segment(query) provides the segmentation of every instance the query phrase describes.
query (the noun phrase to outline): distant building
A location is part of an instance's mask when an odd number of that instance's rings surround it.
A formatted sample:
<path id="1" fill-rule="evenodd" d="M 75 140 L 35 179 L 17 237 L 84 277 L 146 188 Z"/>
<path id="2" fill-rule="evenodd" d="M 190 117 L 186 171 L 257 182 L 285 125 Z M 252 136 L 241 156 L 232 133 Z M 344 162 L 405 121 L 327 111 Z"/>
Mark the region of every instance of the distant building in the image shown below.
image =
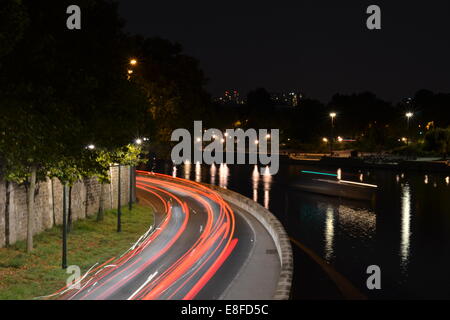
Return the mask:
<path id="1" fill-rule="evenodd" d="M 301 93 L 297 92 L 282 92 L 280 93 L 271 93 L 271 98 L 273 102 L 276 106 L 283 106 L 296 107 L 300 105 L 300 102 L 302 98 L 303 97 Z"/>
<path id="2" fill-rule="evenodd" d="M 224 92 L 223 96 L 217 97 L 214 100 L 215 102 L 225 105 L 231 104 L 230 105 L 242 104 L 245 102 L 241 99 L 239 91 L 235 90 L 228 90 Z"/>

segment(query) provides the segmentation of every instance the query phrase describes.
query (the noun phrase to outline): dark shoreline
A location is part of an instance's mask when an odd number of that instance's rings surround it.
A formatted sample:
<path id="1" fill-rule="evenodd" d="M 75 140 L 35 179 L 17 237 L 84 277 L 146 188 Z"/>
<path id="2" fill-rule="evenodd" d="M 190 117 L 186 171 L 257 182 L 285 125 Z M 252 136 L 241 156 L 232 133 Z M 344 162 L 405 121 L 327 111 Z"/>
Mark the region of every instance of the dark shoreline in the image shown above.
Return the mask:
<path id="1" fill-rule="evenodd" d="M 329 167 L 361 169 L 381 170 L 402 171 L 430 172 L 443 173 L 450 173 L 450 165 L 445 164 L 444 162 L 424 161 L 409 161 L 405 160 L 395 164 L 393 163 L 369 163 L 357 158 L 324 158 L 320 160 L 296 160 L 292 159 L 287 156 L 282 155 L 280 158 L 280 163 L 285 164 L 301 165 L 322 167 L 323 166 Z"/>

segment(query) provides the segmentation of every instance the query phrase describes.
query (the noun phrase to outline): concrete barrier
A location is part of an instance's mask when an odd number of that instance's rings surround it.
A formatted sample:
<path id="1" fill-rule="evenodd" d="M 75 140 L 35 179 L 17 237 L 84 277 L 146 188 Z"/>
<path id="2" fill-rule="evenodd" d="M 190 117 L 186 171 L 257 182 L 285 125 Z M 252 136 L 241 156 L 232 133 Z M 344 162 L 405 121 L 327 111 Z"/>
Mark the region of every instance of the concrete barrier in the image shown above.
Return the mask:
<path id="1" fill-rule="evenodd" d="M 220 194 L 224 200 L 236 206 L 249 213 L 259 221 L 267 230 L 273 239 L 278 252 L 281 264 L 281 269 L 276 291 L 273 297 L 274 300 L 288 300 L 290 296 L 293 274 L 293 256 L 291 244 L 288 236 L 284 228 L 277 218 L 268 210 L 259 204 L 248 198 L 238 193 L 212 185 L 204 184 L 206 186 L 214 190 Z"/>

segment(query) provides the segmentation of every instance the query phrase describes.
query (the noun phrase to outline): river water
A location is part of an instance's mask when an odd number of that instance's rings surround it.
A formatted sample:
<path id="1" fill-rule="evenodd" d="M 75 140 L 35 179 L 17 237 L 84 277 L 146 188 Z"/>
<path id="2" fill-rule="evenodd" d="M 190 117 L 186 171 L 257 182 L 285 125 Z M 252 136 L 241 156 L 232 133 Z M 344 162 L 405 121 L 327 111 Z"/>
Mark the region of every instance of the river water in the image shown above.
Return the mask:
<path id="1" fill-rule="evenodd" d="M 191 164 L 174 167 L 165 164 L 154 167 L 155 171 L 197 181 L 218 185 L 240 193 L 256 201 L 274 213 L 284 225 L 290 236 L 309 248 L 329 263 L 370 299 L 450 299 L 450 182 L 448 177 L 442 174 L 408 173 L 389 171 L 355 171 L 343 170 L 343 179 L 378 185 L 377 198 L 372 203 L 348 200 L 302 192 L 290 186 L 290 182 L 301 174 L 301 170 L 310 170 L 332 172 L 330 168 L 307 167 L 289 164 L 281 165 L 279 173 L 273 176 L 260 174 L 258 168 L 252 165 L 216 165 L 212 166 Z M 366 268 L 371 265 L 378 265 L 381 271 L 381 290 L 368 290 L 366 283 L 368 276 Z M 294 257 L 297 272 L 302 272 L 302 262 Z"/>

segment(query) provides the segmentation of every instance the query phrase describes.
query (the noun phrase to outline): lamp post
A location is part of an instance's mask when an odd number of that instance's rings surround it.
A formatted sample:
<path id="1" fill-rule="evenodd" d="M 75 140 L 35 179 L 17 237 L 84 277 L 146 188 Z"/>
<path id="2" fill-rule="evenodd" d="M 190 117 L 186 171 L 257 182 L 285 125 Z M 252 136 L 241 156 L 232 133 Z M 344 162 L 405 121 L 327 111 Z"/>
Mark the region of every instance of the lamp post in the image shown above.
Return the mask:
<path id="1" fill-rule="evenodd" d="M 410 127 L 410 120 L 413 115 L 413 113 L 411 112 L 407 112 L 405 115 L 407 119 L 407 146 L 409 145 L 410 137 L 410 129 L 409 131 Z"/>
<path id="2" fill-rule="evenodd" d="M 69 193 L 67 189 L 68 189 L 68 187 L 67 183 L 64 183 L 63 188 L 63 214 L 62 216 L 63 220 L 62 241 L 62 267 L 63 269 L 67 269 L 67 227 L 68 207 L 68 201 L 69 203 L 68 197 Z"/>
<path id="3" fill-rule="evenodd" d="M 139 62 L 135 59 L 133 58 L 131 59 L 130 59 L 129 63 L 131 67 L 133 67 L 137 65 L 138 63 Z M 135 72 L 134 71 L 133 69 L 128 69 L 127 74 L 128 72 L 127 79 L 129 80 L 131 79 L 131 75 Z"/>
<path id="4" fill-rule="evenodd" d="M 135 168 L 130 162 L 130 166 L 129 185 L 129 209 L 131 212 L 132 208 L 133 198 L 133 194 L 134 178 Z M 142 139 L 139 138 L 135 140 L 135 143 L 138 145 L 142 145 L 143 141 L 146 141 L 146 138 Z"/>
<path id="5" fill-rule="evenodd" d="M 117 232 L 121 232 L 122 231 L 121 222 L 121 165 L 119 162 L 118 169 L 118 215 L 117 228 Z"/>
<path id="6" fill-rule="evenodd" d="M 331 112 L 329 115 L 331 119 L 331 129 L 330 146 L 330 155 L 331 157 L 333 153 L 333 149 L 334 131 L 334 120 L 337 115 L 335 112 Z"/>
<path id="7" fill-rule="evenodd" d="M 132 209 L 133 195 L 133 181 L 134 176 L 133 174 L 134 170 L 134 166 L 130 164 L 129 168 L 130 172 L 129 181 L 129 211 L 133 210 Z"/>

